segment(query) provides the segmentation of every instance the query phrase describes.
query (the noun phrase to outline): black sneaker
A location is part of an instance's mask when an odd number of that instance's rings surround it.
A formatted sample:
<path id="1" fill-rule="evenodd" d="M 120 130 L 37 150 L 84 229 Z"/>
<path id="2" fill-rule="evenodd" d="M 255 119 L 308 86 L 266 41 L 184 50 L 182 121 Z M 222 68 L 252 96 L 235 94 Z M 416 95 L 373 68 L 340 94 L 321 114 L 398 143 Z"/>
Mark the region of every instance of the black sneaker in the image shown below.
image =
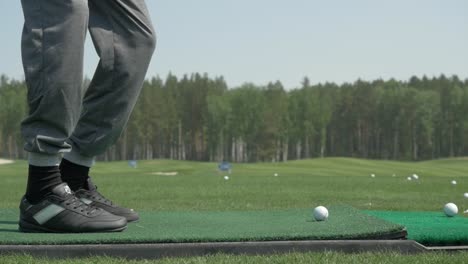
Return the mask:
<path id="1" fill-rule="evenodd" d="M 83 188 L 76 191 L 75 194 L 81 201 L 89 205 L 96 207 L 101 208 L 115 215 L 125 217 L 128 223 L 135 222 L 139 220 L 139 214 L 132 209 L 125 208 L 117 205 L 113 203 L 113 202 L 106 198 L 97 191 L 97 186 L 93 184 L 90 177 L 88 177 L 87 188 L 85 189 Z"/>
<path id="2" fill-rule="evenodd" d="M 104 210 L 87 205 L 77 198 L 71 191 L 66 183 L 62 183 L 54 188 L 42 201 L 36 204 L 30 204 L 27 199 L 23 197 L 20 204 L 20 213 L 19 230 L 23 232 L 37 232 L 68 233 L 103 232 L 114 232 L 126 230 L 127 222 L 125 218 L 114 215 Z"/>

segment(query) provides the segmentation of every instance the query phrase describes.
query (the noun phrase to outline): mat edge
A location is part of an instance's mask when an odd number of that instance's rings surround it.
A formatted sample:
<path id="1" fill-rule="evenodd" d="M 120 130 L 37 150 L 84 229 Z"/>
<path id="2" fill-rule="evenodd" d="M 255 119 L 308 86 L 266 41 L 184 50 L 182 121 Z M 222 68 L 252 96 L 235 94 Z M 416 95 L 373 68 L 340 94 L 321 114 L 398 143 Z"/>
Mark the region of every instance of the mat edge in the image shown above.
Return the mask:
<path id="1" fill-rule="evenodd" d="M 9 254 L 26 254 L 39 257 L 58 258 L 71 258 L 95 256 L 103 256 L 120 257 L 130 259 L 155 259 L 169 257 L 186 257 L 219 254 L 219 253 L 228 254 L 264 255 L 297 252 L 314 252 L 335 251 L 347 253 L 351 253 L 385 251 L 393 251 L 405 254 L 424 253 L 429 249 L 413 240 L 324 240 L 322 241 L 282 241 L 260 242 L 232 242 L 210 243 L 185 243 L 151 244 L 111 244 L 87 245 L 0 245 L 0 255 Z"/>

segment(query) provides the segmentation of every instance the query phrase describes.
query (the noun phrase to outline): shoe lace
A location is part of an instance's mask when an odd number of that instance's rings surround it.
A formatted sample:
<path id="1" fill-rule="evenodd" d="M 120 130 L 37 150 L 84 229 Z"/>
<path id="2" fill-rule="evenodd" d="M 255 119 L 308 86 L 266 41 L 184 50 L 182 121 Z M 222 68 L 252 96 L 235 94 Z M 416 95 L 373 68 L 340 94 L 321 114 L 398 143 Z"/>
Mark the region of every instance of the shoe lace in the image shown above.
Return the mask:
<path id="1" fill-rule="evenodd" d="M 113 202 L 105 197 L 97 191 L 97 186 L 95 191 L 90 192 L 90 195 L 91 199 L 96 200 L 100 202 L 102 202 L 109 205 L 113 205 Z"/>
<path id="2" fill-rule="evenodd" d="M 79 199 L 76 197 L 74 196 L 64 202 L 66 206 L 71 206 L 74 210 L 78 210 L 82 213 L 84 213 L 88 215 L 91 214 L 96 211 L 96 208 L 95 208 L 84 203 Z"/>

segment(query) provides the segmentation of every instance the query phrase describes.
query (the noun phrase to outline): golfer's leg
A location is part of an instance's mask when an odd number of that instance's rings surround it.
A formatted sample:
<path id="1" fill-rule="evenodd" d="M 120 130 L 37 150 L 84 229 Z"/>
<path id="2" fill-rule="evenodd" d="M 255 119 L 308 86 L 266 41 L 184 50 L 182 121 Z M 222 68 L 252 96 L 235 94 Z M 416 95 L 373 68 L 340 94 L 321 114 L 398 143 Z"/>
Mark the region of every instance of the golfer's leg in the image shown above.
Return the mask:
<path id="1" fill-rule="evenodd" d="M 25 150 L 29 152 L 29 163 L 27 187 L 25 197 L 29 202 L 34 204 L 40 201 L 62 182 L 58 166 L 61 154 L 70 150 L 71 146 L 64 141 L 70 136 L 79 117 L 82 95 L 81 91 L 83 51 L 85 35 L 87 30 L 88 14 L 87 0 L 21 0 L 25 21 L 23 29 L 21 46 L 22 50 L 22 57 L 28 93 L 29 114 L 21 124 L 21 128 L 25 143 Z"/>
<path id="2" fill-rule="evenodd" d="M 71 150 L 71 146 L 65 142 L 70 135 L 79 118 L 82 95 L 81 87 L 82 83 L 83 52 L 88 20 L 88 9 L 86 0 L 22 0 L 22 4 L 25 21 L 22 37 L 22 57 L 28 93 L 29 115 L 22 123 L 22 134 L 25 140 L 25 150 L 29 152 L 30 164 L 38 166 L 57 166 L 60 161 L 60 154 Z"/>
<path id="3" fill-rule="evenodd" d="M 66 154 L 64 158 L 72 162 L 83 166 L 91 167 L 94 156 L 101 154 L 118 139 L 127 121 L 139 95 L 155 46 L 155 35 L 144 0 L 89 0 L 90 19 L 89 29 L 100 60 L 98 67 L 84 98 L 82 115 L 70 139 L 72 146 L 72 152 Z"/>

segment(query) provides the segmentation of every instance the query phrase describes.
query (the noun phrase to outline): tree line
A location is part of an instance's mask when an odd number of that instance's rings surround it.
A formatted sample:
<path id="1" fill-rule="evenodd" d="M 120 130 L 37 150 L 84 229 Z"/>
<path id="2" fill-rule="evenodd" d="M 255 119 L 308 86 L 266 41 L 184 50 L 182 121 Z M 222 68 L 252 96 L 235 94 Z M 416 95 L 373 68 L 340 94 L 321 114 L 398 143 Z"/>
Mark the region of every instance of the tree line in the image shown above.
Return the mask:
<path id="1" fill-rule="evenodd" d="M 195 73 L 179 77 L 170 74 L 164 79 L 156 77 L 145 81 L 140 97 L 125 130 L 116 144 L 98 158 L 105 161 L 139 159 L 170 159 L 204 161 L 254 162 L 263 161 L 282 161 L 308 158 L 337 156 L 397 160 L 421 160 L 468 155 L 468 79 L 463 80 L 456 76 L 420 77 L 414 76 L 405 81 L 391 80 L 358 81 L 343 84 L 327 83 L 311 84 L 308 78 L 304 78 L 300 87 L 287 91 L 279 81 L 262 86 L 249 83 L 230 89 L 222 77 L 211 77 L 206 74 Z M 17 159 L 26 157 L 20 132 L 20 123 L 28 111 L 26 101 L 27 91 L 24 81 L 9 80 L 5 75 L 0 77 L 0 156 Z"/>

